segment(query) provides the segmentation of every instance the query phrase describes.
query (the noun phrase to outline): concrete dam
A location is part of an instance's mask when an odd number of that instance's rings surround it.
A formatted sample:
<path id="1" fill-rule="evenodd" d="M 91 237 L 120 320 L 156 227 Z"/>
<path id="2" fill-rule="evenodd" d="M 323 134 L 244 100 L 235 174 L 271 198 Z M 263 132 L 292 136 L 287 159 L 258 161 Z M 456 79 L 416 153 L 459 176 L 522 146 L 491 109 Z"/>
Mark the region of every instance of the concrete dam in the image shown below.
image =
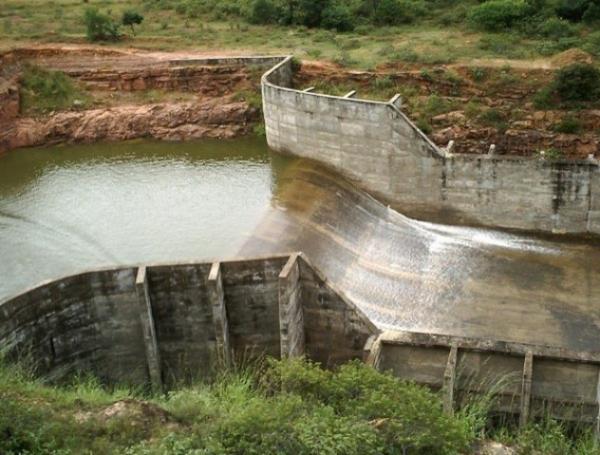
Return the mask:
<path id="1" fill-rule="evenodd" d="M 330 366 L 359 357 L 378 368 L 442 391 L 449 412 L 469 393 L 484 393 L 495 378 L 508 378 L 496 405 L 497 411 L 519 414 L 521 421 L 548 413 L 558 418 L 597 424 L 600 414 L 600 251 L 596 237 L 564 238 L 462 226 L 468 224 L 550 232 L 598 234 L 599 174 L 596 162 L 566 164 L 481 157 L 453 157 L 431 144 L 392 103 L 373 103 L 291 90 L 291 59 L 285 59 L 263 77 L 263 97 L 268 143 L 274 150 L 300 157 L 280 173 L 272 202 L 232 260 L 204 262 L 110 267 L 54 280 L 0 303 L 0 345 L 13 357 L 26 354 L 38 362 L 40 373 L 58 380 L 78 370 L 89 370 L 108 381 L 148 382 L 159 389 L 193 374 L 208 375 L 218 365 L 247 355 L 306 356 Z M 355 120 L 367 116 L 370 127 Z"/>

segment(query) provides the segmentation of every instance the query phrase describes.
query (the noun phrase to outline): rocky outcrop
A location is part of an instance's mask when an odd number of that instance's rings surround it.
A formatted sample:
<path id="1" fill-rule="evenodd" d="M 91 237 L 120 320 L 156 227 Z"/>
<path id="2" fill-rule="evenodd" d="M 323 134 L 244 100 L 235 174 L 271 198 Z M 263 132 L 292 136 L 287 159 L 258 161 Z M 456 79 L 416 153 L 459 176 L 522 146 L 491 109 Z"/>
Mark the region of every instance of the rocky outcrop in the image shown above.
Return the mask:
<path id="1" fill-rule="evenodd" d="M 242 67 L 238 65 L 212 66 L 206 65 L 204 66 L 190 66 L 170 67 L 160 66 L 150 69 L 105 70 L 103 69 L 65 70 L 66 74 L 79 80 L 89 89 L 94 90 L 141 91 L 150 89 L 173 90 L 191 92 L 206 96 L 222 96 L 237 91 L 251 88 L 250 71 L 247 67 Z"/>
<path id="2" fill-rule="evenodd" d="M 0 77 L 0 126 L 5 125 L 13 121 L 19 114 L 19 92 L 16 79 L 8 80 L 4 80 Z"/>
<path id="3" fill-rule="evenodd" d="M 517 125 L 502 132 L 493 127 L 477 128 L 467 125 L 456 124 L 439 130 L 432 134 L 432 139 L 437 145 L 444 147 L 452 140 L 454 144 L 453 153 L 480 154 L 487 153 L 493 143 L 496 147 L 496 153 L 503 154 L 527 156 L 537 152 L 555 149 L 568 156 L 584 159 L 591 155 L 597 155 L 600 150 L 600 138 L 592 133 L 569 134 L 550 132 L 546 130 L 533 128 L 527 124 Z"/>
<path id="4" fill-rule="evenodd" d="M 138 106 L 123 106 L 107 109 L 96 109 L 77 112 L 60 112 L 45 118 L 19 118 L 0 132 L 0 152 L 15 148 L 61 142 L 91 142 L 103 140 L 114 141 L 145 137 L 167 140 L 181 140 L 203 138 L 228 138 L 247 133 L 250 128 L 251 121 L 257 118 L 258 112 L 245 102 L 233 102 L 228 99 L 212 99 L 207 101 L 180 103 L 166 103 Z"/>

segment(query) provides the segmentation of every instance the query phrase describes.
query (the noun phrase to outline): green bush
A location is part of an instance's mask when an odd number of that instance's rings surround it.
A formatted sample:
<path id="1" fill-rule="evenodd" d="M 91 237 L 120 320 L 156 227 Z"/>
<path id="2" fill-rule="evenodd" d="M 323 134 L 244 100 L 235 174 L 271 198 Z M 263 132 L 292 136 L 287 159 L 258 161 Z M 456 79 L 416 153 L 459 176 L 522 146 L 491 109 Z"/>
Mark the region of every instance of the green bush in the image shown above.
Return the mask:
<path id="1" fill-rule="evenodd" d="M 556 17 L 552 17 L 539 24 L 538 29 L 538 33 L 543 37 L 556 39 L 573 36 L 577 34 L 577 32 L 573 25 L 567 21 Z"/>
<path id="2" fill-rule="evenodd" d="M 354 20 L 347 6 L 339 2 L 332 3 L 322 11 L 321 27 L 328 29 L 334 29 L 341 32 L 352 31 L 355 25 Z"/>
<path id="3" fill-rule="evenodd" d="M 575 63 L 559 70 L 556 74 L 553 84 L 553 89 L 563 102 L 570 102 L 593 101 L 600 97 L 600 71 L 594 66 L 590 64 L 579 63 Z"/>
<path id="4" fill-rule="evenodd" d="M 122 20 L 122 25 L 131 27 L 132 34 L 135 34 L 134 25 L 138 25 L 142 23 L 144 19 L 143 15 L 142 15 L 135 11 L 131 10 L 128 10 L 123 13 Z"/>
<path id="5" fill-rule="evenodd" d="M 583 49 L 588 52 L 596 56 L 600 56 L 600 31 L 596 31 L 591 33 L 587 36 L 583 45 Z"/>
<path id="6" fill-rule="evenodd" d="M 115 41 L 119 39 L 119 25 L 110 16 L 101 13 L 95 8 L 90 7 L 85 10 L 84 16 L 84 20 L 86 28 L 86 35 L 89 41 Z"/>
<path id="7" fill-rule="evenodd" d="M 597 3 L 592 3 L 587 9 L 583 15 L 582 18 L 584 22 L 591 24 L 595 23 L 599 21 L 600 21 L 600 5 Z"/>
<path id="8" fill-rule="evenodd" d="M 279 14 L 276 5 L 270 0 L 255 0 L 251 5 L 249 14 L 248 18 L 249 22 L 256 24 L 264 24 L 273 23 L 277 22 Z"/>
<path id="9" fill-rule="evenodd" d="M 413 21 L 417 15 L 422 14 L 422 6 L 418 1 L 400 0 L 380 0 L 374 12 L 374 22 L 379 25 L 397 25 L 405 23 L 409 23 Z"/>
<path id="10" fill-rule="evenodd" d="M 297 0 L 297 3 L 292 15 L 292 23 L 296 25 L 302 25 L 313 28 L 318 27 L 321 23 L 323 11 L 329 2 L 322 0 Z"/>
<path id="11" fill-rule="evenodd" d="M 556 13 L 559 17 L 575 22 L 580 22 L 592 2 L 589 0 L 560 0 L 560 1 L 556 8 Z"/>
<path id="12" fill-rule="evenodd" d="M 390 375 L 382 374 L 358 361 L 347 363 L 334 372 L 323 371 L 313 363 L 300 360 L 283 362 L 272 362 L 267 381 L 270 390 L 280 389 L 321 403 L 333 410 L 336 415 L 351 418 L 357 421 L 380 422 L 376 425 L 379 447 L 373 442 L 362 448 L 367 453 L 412 453 L 435 454 L 455 453 L 465 449 L 473 435 L 468 425 L 457 423 L 442 411 L 441 404 L 429 390 L 419 386 L 400 381 Z M 370 441 L 368 433 L 356 426 L 357 438 L 364 441 Z M 368 449 L 379 448 L 380 452 L 372 452 Z"/>
<path id="13" fill-rule="evenodd" d="M 484 111 L 479 115 L 478 119 L 481 124 L 488 126 L 493 127 L 503 132 L 507 128 L 506 115 L 500 111 L 493 108 L 489 108 Z"/>
<path id="14" fill-rule="evenodd" d="M 566 116 L 557 124 L 553 126 L 554 131 L 561 133 L 568 134 L 575 134 L 581 131 L 582 127 L 583 127 L 581 123 L 577 118 L 570 116 Z"/>
<path id="15" fill-rule="evenodd" d="M 21 111 L 25 113 L 45 113 L 51 111 L 69 109 L 73 107 L 78 100 L 81 108 L 88 103 L 89 99 L 88 95 L 78 88 L 74 81 L 61 71 L 51 71 L 28 65 L 24 69 L 21 77 L 20 92 Z"/>
<path id="16" fill-rule="evenodd" d="M 490 31 L 498 31 L 510 28 L 519 21 L 526 17 L 529 11 L 529 5 L 523 0 L 491 0 L 474 7 L 470 11 L 468 17 L 469 21 L 474 25 L 479 28 Z"/>

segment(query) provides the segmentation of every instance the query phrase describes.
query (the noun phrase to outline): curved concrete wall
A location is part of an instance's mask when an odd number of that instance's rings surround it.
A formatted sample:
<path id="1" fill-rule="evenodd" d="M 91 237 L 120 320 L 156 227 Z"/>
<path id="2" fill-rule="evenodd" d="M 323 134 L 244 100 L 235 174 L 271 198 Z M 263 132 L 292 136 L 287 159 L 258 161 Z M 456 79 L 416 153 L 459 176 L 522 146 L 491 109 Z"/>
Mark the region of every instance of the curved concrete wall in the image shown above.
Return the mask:
<path id="1" fill-rule="evenodd" d="M 52 281 L 0 304 L 0 348 L 11 359 L 26 357 L 38 366 L 38 373 L 58 381 L 76 372 L 90 372 L 107 382 L 148 383 L 159 390 L 179 381 L 209 376 L 221 365 L 231 363 L 233 359 L 245 360 L 264 353 L 275 357 L 303 355 L 329 366 L 361 357 L 378 369 L 441 391 L 448 411 L 460 404 L 465 394 L 486 393 L 495 388 L 500 377 L 503 383 L 493 409 L 500 412 L 519 414 L 523 425 L 530 416 L 542 417 L 548 412 L 555 418 L 593 423 L 600 417 L 600 353 L 570 351 L 560 348 L 409 332 L 380 332 L 299 252 L 292 255 L 226 262 L 133 267 L 89 272 Z"/>
<path id="2" fill-rule="evenodd" d="M 292 60 L 289 56 L 264 75 L 262 81 L 263 104 L 268 144 L 275 150 L 316 160 L 332 167 L 397 208 L 403 213 L 416 218 L 454 223 L 557 232 L 600 234 L 600 169 L 596 162 L 557 162 L 534 159 L 492 156 L 450 155 L 435 146 L 392 102 L 386 103 L 317 94 L 292 89 Z"/>
<path id="3" fill-rule="evenodd" d="M 0 304 L 0 349 L 11 359 L 25 358 L 31 360 L 41 375 L 57 381 L 79 371 L 89 372 L 108 382 L 144 383 L 150 382 L 158 387 L 178 381 L 210 375 L 220 364 L 264 354 L 275 356 L 304 355 L 328 365 L 362 357 L 365 341 L 377 331 L 372 323 L 339 293 L 299 254 L 285 256 L 214 263 L 130 267 L 84 273 L 50 282 Z"/>

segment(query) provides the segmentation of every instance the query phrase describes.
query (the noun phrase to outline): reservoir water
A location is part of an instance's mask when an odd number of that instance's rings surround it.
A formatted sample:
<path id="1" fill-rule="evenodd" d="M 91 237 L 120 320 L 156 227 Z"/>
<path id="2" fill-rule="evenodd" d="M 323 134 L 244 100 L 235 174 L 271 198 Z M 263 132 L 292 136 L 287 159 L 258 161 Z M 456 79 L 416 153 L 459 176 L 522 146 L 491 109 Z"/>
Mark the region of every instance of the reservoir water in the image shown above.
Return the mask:
<path id="1" fill-rule="evenodd" d="M 13 151 L 0 158 L 0 301 L 47 280 L 95 268 L 158 262 L 200 261 L 233 256 L 270 206 L 272 192 L 278 173 L 286 164 L 283 158 L 270 154 L 264 140 L 247 138 L 242 140 L 211 140 L 183 143 L 153 142 L 148 141 L 39 148 Z"/>

